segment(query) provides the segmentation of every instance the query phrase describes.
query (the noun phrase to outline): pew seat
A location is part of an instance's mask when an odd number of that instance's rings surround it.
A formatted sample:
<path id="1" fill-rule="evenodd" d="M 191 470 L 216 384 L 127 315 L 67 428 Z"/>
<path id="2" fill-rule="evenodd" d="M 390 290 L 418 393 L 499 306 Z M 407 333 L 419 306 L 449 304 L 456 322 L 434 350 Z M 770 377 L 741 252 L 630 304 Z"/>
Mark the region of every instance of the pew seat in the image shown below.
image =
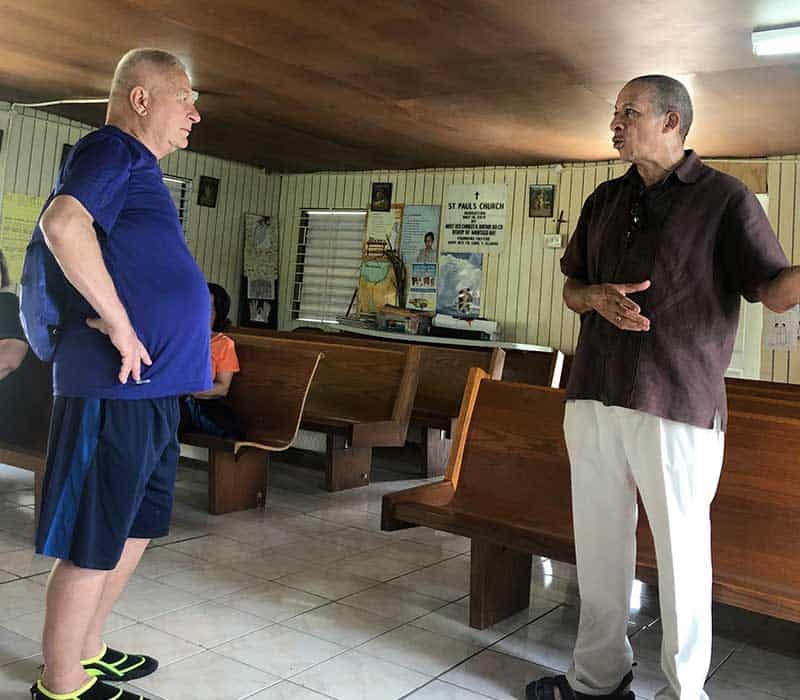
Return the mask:
<path id="1" fill-rule="evenodd" d="M 479 368 L 471 372 L 461 409 L 447 473 L 442 481 L 384 495 L 382 510 L 382 529 L 389 530 L 421 525 L 471 538 L 470 625 L 483 629 L 528 606 L 532 554 L 574 563 L 569 463 L 563 436 L 564 390 L 493 381 Z M 729 398 L 729 420 L 722 476 L 711 514 L 714 600 L 749 610 L 800 622 L 800 401 L 765 398 L 755 386 L 752 395 L 733 391 Z M 648 582 L 657 583 L 655 553 L 644 509 L 639 510 L 637 576 Z"/>

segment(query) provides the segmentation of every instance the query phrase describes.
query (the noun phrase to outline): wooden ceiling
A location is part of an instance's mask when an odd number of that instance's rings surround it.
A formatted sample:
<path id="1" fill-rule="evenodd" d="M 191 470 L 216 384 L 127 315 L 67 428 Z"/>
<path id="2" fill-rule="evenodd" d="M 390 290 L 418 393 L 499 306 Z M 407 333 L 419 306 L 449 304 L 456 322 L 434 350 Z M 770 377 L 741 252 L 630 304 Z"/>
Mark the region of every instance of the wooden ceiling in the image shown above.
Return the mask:
<path id="1" fill-rule="evenodd" d="M 640 0 L 624 3 L 607 0 L 196 0 L 0 0 L 0 99 L 23 102 L 80 96 L 105 96 L 116 61 L 124 51 L 137 46 L 155 46 L 174 51 L 186 61 L 201 97 L 198 107 L 204 119 L 192 134 L 191 149 L 284 172 L 521 164 L 614 158 L 608 125 L 615 94 L 628 78 L 653 71 L 683 78 L 694 97 L 696 118 L 688 143 L 705 156 L 756 156 L 800 153 L 800 56 L 760 58 L 751 54 L 750 35 L 753 28 L 800 22 L 799 0 Z M 94 124 L 103 122 L 104 107 L 64 106 L 57 113 Z"/>

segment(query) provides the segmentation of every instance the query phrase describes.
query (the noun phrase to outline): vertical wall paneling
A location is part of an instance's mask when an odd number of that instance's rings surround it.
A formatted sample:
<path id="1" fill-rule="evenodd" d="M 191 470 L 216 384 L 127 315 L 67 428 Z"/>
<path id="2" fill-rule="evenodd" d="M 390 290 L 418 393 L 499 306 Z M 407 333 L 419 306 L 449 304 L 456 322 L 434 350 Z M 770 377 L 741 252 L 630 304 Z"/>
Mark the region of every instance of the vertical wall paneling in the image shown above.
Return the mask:
<path id="1" fill-rule="evenodd" d="M 191 210 L 186 239 L 207 277 L 227 286 L 237 309 L 242 268 L 244 212 L 271 215 L 281 251 L 279 324 L 290 329 L 299 214 L 302 207 L 341 208 L 368 208 L 372 181 L 392 182 L 394 203 L 443 205 L 449 184 L 506 183 L 508 190 L 508 226 L 504 251 L 484 257 L 483 313 L 501 323 L 506 340 L 551 345 L 570 353 L 574 349 L 579 327 L 577 316 L 564 307 L 561 297 L 563 279 L 558 262 L 564 250 L 544 248 L 544 234 L 555 232 L 557 215 L 563 208 L 566 221 L 561 230 L 567 237 L 574 230 L 584 200 L 601 181 L 624 174 L 627 165 L 617 162 L 567 164 L 561 169 L 551 166 L 462 168 L 271 175 L 253 167 L 191 152 L 176 152 L 161 161 L 163 172 L 193 181 Z M 0 102 L 0 129 L 5 130 L 0 162 L 0 192 L 17 192 L 44 197 L 49 193 L 55 177 L 64 143 L 73 143 L 89 131 L 89 127 L 65 118 L 29 109 L 10 110 L 8 105 Z M 800 262 L 799 156 L 786 156 L 755 160 L 751 163 L 766 163 L 770 221 L 786 253 L 796 265 Z M 800 352 L 762 352 L 762 378 L 800 383 Z M 533 184 L 555 183 L 557 189 L 553 219 L 528 218 L 528 187 Z M 220 178 L 217 207 L 212 209 L 196 205 L 200 175 Z M 732 161 L 717 161 L 723 168 Z"/>

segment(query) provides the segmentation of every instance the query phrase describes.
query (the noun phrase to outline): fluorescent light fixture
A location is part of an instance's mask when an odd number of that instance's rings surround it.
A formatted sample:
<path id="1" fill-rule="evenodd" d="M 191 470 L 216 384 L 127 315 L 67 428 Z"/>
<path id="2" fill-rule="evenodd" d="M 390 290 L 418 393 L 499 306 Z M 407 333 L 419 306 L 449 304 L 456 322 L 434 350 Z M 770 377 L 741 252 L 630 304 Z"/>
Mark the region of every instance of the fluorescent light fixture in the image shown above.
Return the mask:
<path id="1" fill-rule="evenodd" d="M 789 54 L 800 53 L 800 25 L 796 25 L 782 28 L 763 30 L 754 30 L 752 33 L 752 44 L 754 54 L 762 56 Z"/>

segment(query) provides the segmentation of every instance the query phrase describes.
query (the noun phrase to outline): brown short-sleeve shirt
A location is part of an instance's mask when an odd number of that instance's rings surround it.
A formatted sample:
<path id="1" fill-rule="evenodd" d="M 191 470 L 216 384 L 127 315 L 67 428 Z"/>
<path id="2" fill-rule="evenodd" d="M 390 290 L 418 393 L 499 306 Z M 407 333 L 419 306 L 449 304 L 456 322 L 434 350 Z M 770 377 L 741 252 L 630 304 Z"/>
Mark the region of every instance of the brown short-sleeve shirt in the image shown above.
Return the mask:
<path id="1" fill-rule="evenodd" d="M 618 329 L 593 310 L 582 315 L 580 334 L 567 389 L 567 399 L 594 399 L 606 404 L 630 408 L 701 427 L 710 428 L 718 410 L 724 427 L 727 422 L 724 375 L 730 361 L 738 325 L 740 297 L 758 302 L 758 288 L 790 265 L 756 197 L 738 180 L 704 165 L 693 151 L 687 151 L 685 159 L 661 185 L 646 189 L 635 167 L 619 178 L 601 184 L 586 200 L 576 229 L 561 260 L 561 270 L 568 277 L 590 284 L 652 282 L 648 290 L 631 296 L 652 324 L 649 332 L 631 332 Z M 635 210 L 639 224 L 633 224 Z"/>

